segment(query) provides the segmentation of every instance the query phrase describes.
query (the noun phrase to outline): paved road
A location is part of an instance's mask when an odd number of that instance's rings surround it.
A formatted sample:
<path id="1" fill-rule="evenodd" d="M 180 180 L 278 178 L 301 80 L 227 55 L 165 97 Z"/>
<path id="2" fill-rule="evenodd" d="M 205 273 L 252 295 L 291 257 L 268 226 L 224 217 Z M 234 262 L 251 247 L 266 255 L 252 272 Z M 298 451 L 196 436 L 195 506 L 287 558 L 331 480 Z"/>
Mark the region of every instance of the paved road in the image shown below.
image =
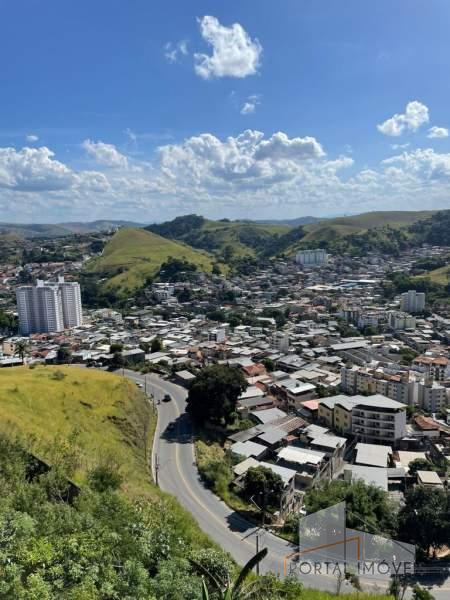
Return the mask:
<path id="1" fill-rule="evenodd" d="M 210 491 L 203 486 L 199 478 L 195 463 L 191 424 L 188 416 L 185 412 L 186 391 L 181 387 L 152 374 L 144 376 L 134 372 L 125 370 L 125 375 L 138 382 L 146 383 L 147 392 L 160 401 L 166 393 L 171 395 L 173 401 L 157 403 L 159 417 L 153 452 L 153 471 L 158 470 L 158 482 L 161 489 L 176 496 L 182 506 L 192 514 L 201 528 L 206 533 L 225 550 L 230 553 L 237 562 L 242 565 L 255 553 L 256 542 L 255 527 L 221 501 Z M 283 575 L 284 567 L 284 557 L 295 551 L 296 547 L 267 532 L 260 532 L 260 548 L 266 546 L 270 552 L 261 564 L 261 573 L 270 571 Z M 336 578 L 329 576 L 308 575 L 302 574 L 301 579 L 305 586 L 330 591 L 336 591 Z M 450 596 L 450 584 L 448 580 L 439 586 L 433 586 L 432 591 L 437 600 L 447 600 Z M 383 589 L 383 582 L 366 581 L 367 590 L 378 587 Z M 175 427 L 169 430 L 169 423 L 174 423 Z"/>

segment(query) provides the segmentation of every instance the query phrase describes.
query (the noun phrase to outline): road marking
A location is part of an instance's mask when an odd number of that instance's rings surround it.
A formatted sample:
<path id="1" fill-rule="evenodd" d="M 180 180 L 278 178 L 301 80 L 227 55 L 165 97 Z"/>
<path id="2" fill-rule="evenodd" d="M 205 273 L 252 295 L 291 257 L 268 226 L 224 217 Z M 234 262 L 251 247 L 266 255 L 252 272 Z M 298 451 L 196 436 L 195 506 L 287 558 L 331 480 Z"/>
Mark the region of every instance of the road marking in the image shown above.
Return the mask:
<path id="1" fill-rule="evenodd" d="M 209 509 L 195 493 L 184 477 L 179 460 L 179 443 L 175 442 L 175 461 L 180 478 L 181 478 L 186 489 L 194 501 L 213 517 L 214 520 L 228 533 L 232 535 L 240 541 L 244 541 L 249 546 L 253 549 L 253 544 L 246 540 L 241 540 L 240 535 L 236 534 L 229 529 L 220 518 Z M 176 418 L 179 418 L 182 414 L 178 407 L 176 400 L 173 405 L 176 413 Z M 152 382 L 152 385 L 162 392 L 167 392 L 157 384 Z M 195 461 L 194 447 L 192 443 L 192 459 L 194 463 Z"/>

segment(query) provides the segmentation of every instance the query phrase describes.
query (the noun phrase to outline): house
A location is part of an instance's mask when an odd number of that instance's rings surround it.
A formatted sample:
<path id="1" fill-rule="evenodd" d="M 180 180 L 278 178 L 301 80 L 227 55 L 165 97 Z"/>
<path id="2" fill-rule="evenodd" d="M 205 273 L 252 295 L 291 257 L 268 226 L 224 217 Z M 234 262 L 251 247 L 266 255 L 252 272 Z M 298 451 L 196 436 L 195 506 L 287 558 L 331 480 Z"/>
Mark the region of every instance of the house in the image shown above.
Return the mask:
<path id="1" fill-rule="evenodd" d="M 273 383 L 271 389 L 276 396 L 286 403 L 288 409 L 299 409 L 305 401 L 315 398 L 316 394 L 315 393 L 316 387 L 314 384 L 304 383 L 292 378 L 286 378 Z"/>
<path id="2" fill-rule="evenodd" d="M 388 467 L 392 456 L 392 447 L 374 444 L 357 443 L 355 449 L 356 450 L 355 465 L 360 465 L 370 467 L 375 467 L 384 468 Z"/>
<path id="3" fill-rule="evenodd" d="M 195 380 L 196 376 L 189 371 L 187 370 L 181 370 L 179 371 L 178 371 L 174 374 L 174 378 L 178 384 L 179 384 L 186 388 L 189 388 L 193 381 Z"/>
<path id="4" fill-rule="evenodd" d="M 134 364 L 138 364 L 145 361 L 145 351 L 139 348 L 134 348 L 134 349 L 123 351 L 122 355 L 125 361 L 126 362 Z"/>
<path id="5" fill-rule="evenodd" d="M 387 475 L 388 469 L 379 467 L 373 467 L 357 465 L 347 465 L 344 470 L 344 480 L 349 482 L 362 481 L 367 485 L 372 485 L 380 488 L 385 491 L 388 491 L 388 477 Z"/>
<path id="6" fill-rule="evenodd" d="M 271 408 L 266 410 L 252 411 L 251 414 L 254 418 L 261 423 L 266 424 L 277 420 L 286 417 L 287 415 L 285 412 L 277 408 Z"/>
<path id="7" fill-rule="evenodd" d="M 438 474 L 434 471 L 417 471 L 417 484 L 429 488 L 434 488 L 443 489 L 444 487 L 443 483 Z"/>
<path id="8" fill-rule="evenodd" d="M 236 442 L 230 446 L 230 451 L 234 454 L 239 456 L 243 456 L 247 458 L 252 457 L 256 459 L 262 458 L 266 455 L 268 450 L 266 446 L 250 441 L 246 441 L 244 442 Z"/>

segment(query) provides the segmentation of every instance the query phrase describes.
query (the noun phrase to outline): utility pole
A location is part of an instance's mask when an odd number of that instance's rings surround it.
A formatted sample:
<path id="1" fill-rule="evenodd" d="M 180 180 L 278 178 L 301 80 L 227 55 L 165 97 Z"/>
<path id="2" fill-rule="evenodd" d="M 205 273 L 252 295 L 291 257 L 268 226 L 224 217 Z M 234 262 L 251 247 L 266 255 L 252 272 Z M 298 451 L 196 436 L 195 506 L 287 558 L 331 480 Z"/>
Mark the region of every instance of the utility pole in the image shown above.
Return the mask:
<path id="1" fill-rule="evenodd" d="M 158 456 L 158 454 L 155 454 L 155 483 L 158 488 L 159 486 L 159 482 L 158 484 L 159 478 L 159 472 L 160 466 Z"/>
<path id="2" fill-rule="evenodd" d="M 260 553 L 259 552 L 259 533 L 257 530 L 256 535 L 256 554 Z M 259 567 L 259 561 L 256 565 L 256 572 L 259 577 L 260 572 Z"/>

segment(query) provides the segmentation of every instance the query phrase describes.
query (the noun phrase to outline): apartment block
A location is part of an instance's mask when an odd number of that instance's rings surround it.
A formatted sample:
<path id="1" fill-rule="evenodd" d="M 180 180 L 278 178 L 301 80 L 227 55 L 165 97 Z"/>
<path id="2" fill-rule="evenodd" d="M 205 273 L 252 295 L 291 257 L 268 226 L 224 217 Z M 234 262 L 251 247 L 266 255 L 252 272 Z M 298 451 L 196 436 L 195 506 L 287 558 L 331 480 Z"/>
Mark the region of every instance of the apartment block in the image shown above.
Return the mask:
<path id="1" fill-rule="evenodd" d="M 410 380 L 408 371 L 400 374 L 390 375 L 381 370 L 365 369 L 353 366 L 353 367 L 341 367 L 341 388 L 345 393 L 352 394 L 380 394 L 397 401 L 406 404 L 413 405 L 417 403 L 417 383 Z"/>
<path id="2" fill-rule="evenodd" d="M 425 293 L 421 292 L 417 292 L 414 290 L 410 290 L 402 294 L 400 302 L 401 310 L 411 313 L 419 313 L 423 311 L 425 307 L 426 298 Z"/>
<path id="3" fill-rule="evenodd" d="M 406 433 L 406 405 L 379 394 L 366 397 L 357 395 L 353 396 L 340 395 L 319 400 L 318 418 L 319 422 L 342 433 L 351 433 L 360 441 L 367 443 L 377 443 L 395 445 Z"/>
<path id="4" fill-rule="evenodd" d="M 414 330 L 416 327 L 416 318 L 404 312 L 393 312 L 395 311 L 389 313 L 388 323 L 391 328 L 396 331 L 409 329 Z"/>
<path id="5" fill-rule="evenodd" d="M 45 282 L 38 279 L 37 284 L 17 287 L 16 294 L 20 331 L 24 335 L 29 335 L 33 333 L 52 333 L 78 326 L 82 324 L 82 311 L 80 287 L 77 282 L 66 282 L 62 277 L 56 282 Z"/>
<path id="6" fill-rule="evenodd" d="M 320 266 L 328 263 L 328 255 L 325 249 L 312 249 L 310 250 L 302 250 L 296 253 L 296 262 L 301 265 L 308 267 Z"/>

